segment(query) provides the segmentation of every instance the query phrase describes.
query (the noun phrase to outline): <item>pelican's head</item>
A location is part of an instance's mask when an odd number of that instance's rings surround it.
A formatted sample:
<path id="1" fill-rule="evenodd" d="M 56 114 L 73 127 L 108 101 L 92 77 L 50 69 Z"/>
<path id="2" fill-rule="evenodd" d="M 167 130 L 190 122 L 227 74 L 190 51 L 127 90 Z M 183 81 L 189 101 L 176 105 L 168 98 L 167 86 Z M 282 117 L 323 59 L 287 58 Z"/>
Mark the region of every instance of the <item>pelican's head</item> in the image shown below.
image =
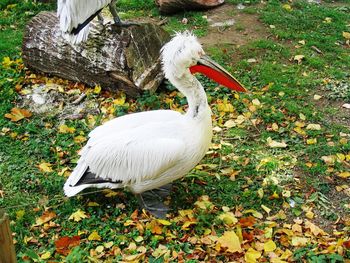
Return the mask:
<path id="1" fill-rule="evenodd" d="M 190 73 L 194 74 L 198 72 L 203 74 L 224 86 L 237 91 L 247 91 L 229 72 L 209 58 L 205 53 L 201 45 L 197 39 L 192 33 L 186 31 L 182 33 L 177 33 L 162 49 L 162 60 L 165 77 L 171 81 L 175 79 L 180 80 Z"/>

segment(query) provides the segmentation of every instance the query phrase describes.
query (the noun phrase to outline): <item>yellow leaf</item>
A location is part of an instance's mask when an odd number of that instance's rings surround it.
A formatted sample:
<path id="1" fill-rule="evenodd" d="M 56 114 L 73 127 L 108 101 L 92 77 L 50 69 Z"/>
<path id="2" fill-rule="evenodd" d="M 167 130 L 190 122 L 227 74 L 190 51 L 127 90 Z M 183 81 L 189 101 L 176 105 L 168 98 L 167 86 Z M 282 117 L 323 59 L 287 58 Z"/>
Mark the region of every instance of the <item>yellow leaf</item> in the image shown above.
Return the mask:
<path id="1" fill-rule="evenodd" d="M 114 243 L 115 242 L 111 241 L 107 243 L 104 243 L 104 247 L 107 248 L 107 249 L 112 247 Z"/>
<path id="2" fill-rule="evenodd" d="M 18 210 L 20 211 L 16 211 L 16 219 L 18 220 L 22 219 L 25 214 L 25 210 Z"/>
<path id="3" fill-rule="evenodd" d="M 350 33 L 348 32 L 343 32 L 342 34 L 345 39 L 350 39 Z"/>
<path id="4" fill-rule="evenodd" d="M 312 145 L 317 143 L 317 139 L 315 138 L 311 138 L 313 139 L 307 139 L 306 143 L 309 145 Z"/>
<path id="5" fill-rule="evenodd" d="M 77 143 L 82 143 L 86 141 L 86 137 L 80 135 L 75 137 L 74 138 L 74 142 Z"/>
<path id="6" fill-rule="evenodd" d="M 238 237 L 234 231 L 225 231 L 223 236 L 221 236 L 218 240 L 222 247 L 226 247 L 228 252 L 234 253 L 235 252 L 241 252 L 241 245 Z"/>
<path id="7" fill-rule="evenodd" d="M 245 254 L 245 262 L 248 263 L 256 263 L 259 258 L 261 257 L 261 252 L 257 251 L 254 249 L 250 247 Z"/>
<path id="8" fill-rule="evenodd" d="M 328 17 L 326 17 L 323 22 L 326 23 L 331 23 L 332 22 L 332 18 Z"/>
<path id="9" fill-rule="evenodd" d="M 145 239 L 141 236 L 138 236 L 133 239 L 138 243 L 143 241 Z"/>
<path id="10" fill-rule="evenodd" d="M 278 131 L 279 128 L 278 125 L 279 124 L 273 123 L 271 127 L 273 131 Z"/>
<path id="11" fill-rule="evenodd" d="M 234 215 L 232 212 L 225 212 L 220 215 L 217 217 L 221 220 L 226 224 L 229 225 L 233 225 L 237 223 L 238 221 L 238 220 Z"/>
<path id="12" fill-rule="evenodd" d="M 73 221 L 78 222 L 82 220 L 83 219 L 88 217 L 85 212 L 80 209 L 70 215 L 69 220 L 75 220 Z"/>
<path id="13" fill-rule="evenodd" d="M 309 245 L 309 239 L 304 237 L 293 236 L 292 239 L 292 246 L 298 247 L 302 247 L 307 245 L 308 243 Z"/>
<path id="14" fill-rule="evenodd" d="M 261 104 L 259 100 L 257 99 L 253 99 L 252 102 L 253 105 L 256 106 L 260 106 Z"/>
<path id="15" fill-rule="evenodd" d="M 6 69 L 9 69 L 14 62 L 15 61 L 13 61 L 8 57 L 4 57 L 2 62 L 2 66 Z"/>
<path id="16" fill-rule="evenodd" d="M 44 260 L 51 258 L 49 257 L 51 257 L 51 253 L 48 251 L 44 253 L 39 257 Z"/>
<path id="17" fill-rule="evenodd" d="M 93 92 L 96 94 L 99 94 L 101 91 L 101 86 L 100 85 L 96 85 Z"/>
<path id="18" fill-rule="evenodd" d="M 102 253 L 104 249 L 105 248 L 101 245 L 99 246 L 97 246 L 95 250 L 97 253 Z"/>
<path id="19" fill-rule="evenodd" d="M 272 140 L 272 139 L 270 136 L 267 140 L 267 145 L 272 148 L 286 148 L 288 146 L 284 141 L 280 142 L 279 142 Z"/>
<path id="20" fill-rule="evenodd" d="M 281 7 L 284 9 L 288 11 L 292 11 L 292 7 L 288 4 L 285 4 Z"/>
<path id="21" fill-rule="evenodd" d="M 270 240 L 265 243 L 264 244 L 264 248 L 265 252 L 270 252 L 274 251 L 277 247 L 273 240 Z"/>
<path id="22" fill-rule="evenodd" d="M 60 125 L 59 128 L 59 133 L 63 133 L 64 134 L 69 133 L 73 133 L 75 132 L 75 128 L 73 127 L 68 127 L 67 125 L 63 124 L 64 125 Z"/>
<path id="23" fill-rule="evenodd" d="M 52 164 L 44 162 L 40 164 L 39 163 L 38 167 L 42 172 L 46 172 L 48 173 L 53 171 L 52 167 L 51 169 Z"/>
<path id="24" fill-rule="evenodd" d="M 346 171 L 347 172 L 342 172 L 336 175 L 339 177 L 346 179 L 350 177 L 350 172 Z"/>
<path id="25" fill-rule="evenodd" d="M 269 214 L 271 210 L 271 209 L 264 205 L 262 205 L 260 206 L 264 209 L 267 214 Z"/>
<path id="26" fill-rule="evenodd" d="M 184 222 L 184 224 L 182 226 L 183 231 L 184 230 L 188 230 L 191 225 L 197 224 L 197 222 L 193 221 L 188 221 Z"/>
<path id="27" fill-rule="evenodd" d="M 93 231 L 88 237 L 88 240 L 93 241 L 101 241 L 101 237 L 98 233 L 97 231 Z"/>
<path id="28" fill-rule="evenodd" d="M 172 224 L 171 222 L 163 219 L 157 219 L 157 221 L 161 224 L 165 226 L 168 226 Z"/>
<path id="29" fill-rule="evenodd" d="M 100 206 L 98 203 L 94 202 L 89 202 L 88 205 L 89 207 L 93 207 Z"/>
<path id="30" fill-rule="evenodd" d="M 197 200 L 195 203 L 195 206 L 201 209 L 206 210 L 211 210 L 215 207 L 214 206 L 209 200 L 209 197 L 205 195 L 205 196 L 200 197 L 198 202 Z"/>
<path id="31" fill-rule="evenodd" d="M 113 99 L 113 104 L 119 106 L 121 106 L 125 104 L 126 97 L 125 99 L 125 97 L 121 97 L 119 98 L 118 98 L 114 100 Z"/>
<path id="32" fill-rule="evenodd" d="M 302 60 L 306 57 L 303 55 L 295 55 L 294 57 L 294 61 L 297 61 L 299 65 L 300 63 L 301 65 Z"/>
<path id="33" fill-rule="evenodd" d="M 321 130 L 321 126 L 318 124 L 308 124 L 306 128 L 308 130 Z"/>
<path id="34" fill-rule="evenodd" d="M 25 109 L 16 108 L 16 107 L 11 109 L 11 113 L 8 113 L 4 115 L 5 117 L 10 119 L 11 121 L 16 122 L 25 118 L 28 118 L 32 116 L 32 113 L 29 111 Z"/>

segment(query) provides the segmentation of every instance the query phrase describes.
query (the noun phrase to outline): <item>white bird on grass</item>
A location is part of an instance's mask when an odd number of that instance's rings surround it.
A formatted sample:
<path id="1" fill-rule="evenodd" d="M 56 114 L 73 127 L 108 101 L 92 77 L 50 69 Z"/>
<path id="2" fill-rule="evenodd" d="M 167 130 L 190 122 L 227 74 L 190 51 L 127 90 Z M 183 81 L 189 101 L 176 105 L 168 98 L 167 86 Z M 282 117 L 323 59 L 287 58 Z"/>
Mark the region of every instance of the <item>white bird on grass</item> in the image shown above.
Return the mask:
<path id="1" fill-rule="evenodd" d="M 184 114 L 170 110 L 158 110 L 131 114 L 116 118 L 94 129 L 89 135 L 90 139 L 80 153 L 81 156 L 76 167 L 64 185 L 64 191 L 67 196 L 74 196 L 87 187 L 108 188 L 120 188 L 125 187 L 138 196 L 141 207 L 158 217 L 164 217 L 169 209 L 162 201 L 169 195 L 171 182 L 184 176 L 199 163 L 206 153 L 211 143 L 212 135 L 212 127 L 211 112 L 204 89 L 201 84 L 192 74 L 200 72 L 219 83 L 236 91 L 245 91 L 244 87 L 224 69 L 206 56 L 198 40 L 189 32 L 179 33 L 168 43 L 162 48 L 162 61 L 166 78 L 180 91 L 186 96 L 188 103 L 188 111 Z"/>
<path id="2" fill-rule="evenodd" d="M 116 0 L 58 0 L 57 5 L 57 15 L 59 19 L 60 28 L 63 34 L 63 37 L 68 41 L 73 44 L 78 44 L 87 40 L 89 35 L 90 27 L 90 23 L 97 15 L 100 21 L 103 25 L 103 19 L 101 15 L 102 9 L 108 5 L 114 19 L 115 25 L 122 27 L 124 26 L 137 25 L 134 23 L 126 22 L 122 22 L 119 17 L 116 10 Z"/>

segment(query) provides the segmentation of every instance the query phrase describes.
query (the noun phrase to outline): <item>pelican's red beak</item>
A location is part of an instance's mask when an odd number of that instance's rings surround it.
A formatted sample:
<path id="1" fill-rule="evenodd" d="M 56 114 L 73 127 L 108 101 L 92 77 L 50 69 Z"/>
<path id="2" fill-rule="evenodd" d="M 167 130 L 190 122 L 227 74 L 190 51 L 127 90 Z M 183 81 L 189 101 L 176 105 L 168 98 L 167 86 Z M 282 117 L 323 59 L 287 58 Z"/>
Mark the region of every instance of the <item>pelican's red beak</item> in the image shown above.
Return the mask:
<path id="1" fill-rule="evenodd" d="M 193 75 L 194 74 L 198 72 L 203 74 L 209 78 L 226 87 L 236 91 L 245 92 L 247 91 L 241 83 L 236 79 L 226 70 L 214 61 L 207 56 L 202 56 L 196 65 L 190 67 L 190 71 Z"/>

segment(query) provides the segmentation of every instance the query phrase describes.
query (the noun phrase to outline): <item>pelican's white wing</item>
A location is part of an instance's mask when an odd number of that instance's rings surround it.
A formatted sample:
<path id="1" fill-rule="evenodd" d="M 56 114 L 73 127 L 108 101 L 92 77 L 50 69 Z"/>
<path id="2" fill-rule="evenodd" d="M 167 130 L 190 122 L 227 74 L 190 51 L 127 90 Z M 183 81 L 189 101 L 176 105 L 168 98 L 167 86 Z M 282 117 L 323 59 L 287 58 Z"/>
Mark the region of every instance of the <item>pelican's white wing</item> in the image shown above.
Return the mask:
<path id="1" fill-rule="evenodd" d="M 152 122 L 164 122 L 173 121 L 177 119 L 182 117 L 182 114 L 178 112 L 170 110 L 154 110 L 156 111 L 151 111 L 135 113 L 122 116 L 111 120 L 107 122 L 102 125 L 97 127 L 89 133 L 90 141 L 91 142 L 112 134 L 120 133 L 120 132 L 132 129 L 146 124 Z"/>
<path id="2" fill-rule="evenodd" d="M 155 179 L 180 161 L 183 157 L 186 150 L 185 144 L 181 135 L 174 133 L 181 125 L 181 114 L 173 111 L 165 111 L 154 111 L 132 114 L 112 120 L 97 128 L 90 133 L 90 138 L 88 142 L 81 152 L 81 157 L 78 162 L 77 166 L 65 184 L 64 189 L 66 195 L 71 196 L 76 194 L 87 187 L 121 187 L 151 179 Z M 92 173 L 97 177 L 110 181 L 98 184 L 82 185 L 77 184 L 82 178 L 88 169 Z"/>
<path id="3" fill-rule="evenodd" d="M 88 36 L 89 32 L 89 23 L 76 35 L 72 34 L 72 31 L 82 25 L 103 8 L 109 4 L 112 0 L 58 0 L 57 16 L 59 17 L 60 27 L 64 37 L 69 41 L 74 44 L 79 43 L 86 40 Z"/>

